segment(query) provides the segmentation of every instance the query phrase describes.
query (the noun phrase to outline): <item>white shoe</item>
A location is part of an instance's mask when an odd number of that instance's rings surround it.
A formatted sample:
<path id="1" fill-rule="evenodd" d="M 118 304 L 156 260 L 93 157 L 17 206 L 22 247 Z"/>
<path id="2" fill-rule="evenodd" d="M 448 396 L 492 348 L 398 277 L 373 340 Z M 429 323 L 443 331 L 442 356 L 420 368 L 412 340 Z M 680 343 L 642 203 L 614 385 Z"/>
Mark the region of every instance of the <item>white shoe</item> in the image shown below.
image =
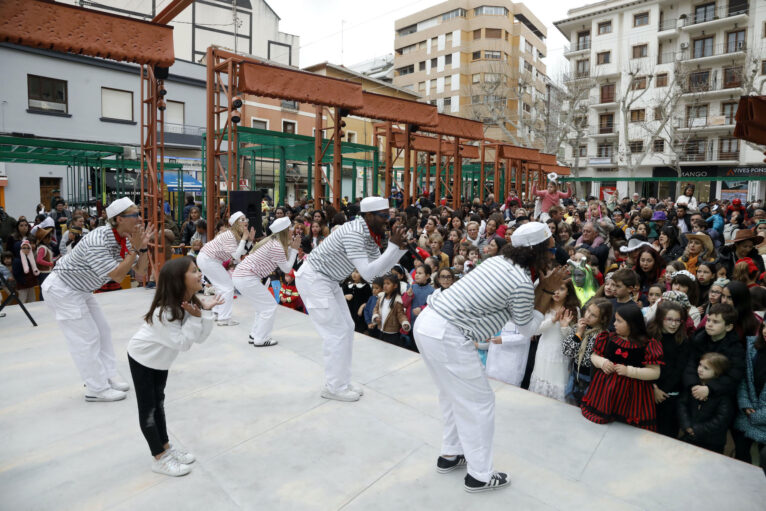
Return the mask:
<path id="1" fill-rule="evenodd" d="M 364 395 L 364 392 L 363 387 L 355 385 L 356 384 L 351 383 L 350 382 L 348 386 L 351 391 L 358 393 L 360 397 Z"/>
<path id="2" fill-rule="evenodd" d="M 92 392 L 86 389 L 85 400 L 91 402 L 106 402 L 117 401 L 125 399 L 127 394 L 125 392 L 113 389 L 114 388 L 109 388 L 105 390 L 100 392 Z"/>
<path id="3" fill-rule="evenodd" d="M 239 324 L 239 322 L 230 318 L 231 319 L 218 321 L 216 324 L 219 326 L 234 326 Z"/>
<path id="4" fill-rule="evenodd" d="M 126 392 L 130 389 L 130 385 L 126 382 L 121 380 L 118 375 L 118 377 L 108 380 L 111 388 L 119 391 Z"/>
<path id="5" fill-rule="evenodd" d="M 170 451 L 166 451 L 161 458 L 157 459 L 155 457 L 151 468 L 153 472 L 175 477 L 182 476 L 190 473 L 191 469 L 188 465 L 181 463 L 172 456 Z"/>
<path id="6" fill-rule="evenodd" d="M 361 395 L 349 389 L 336 393 L 331 392 L 325 385 L 322 390 L 320 396 L 326 399 L 329 399 L 347 402 L 351 402 L 358 401 Z"/>
<path id="7" fill-rule="evenodd" d="M 194 455 L 179 448 L 173 445 L 171 445 L 168 451 L 180 464 L 188 465 L 194 462 L 196 458 L 195 459 Z"/>

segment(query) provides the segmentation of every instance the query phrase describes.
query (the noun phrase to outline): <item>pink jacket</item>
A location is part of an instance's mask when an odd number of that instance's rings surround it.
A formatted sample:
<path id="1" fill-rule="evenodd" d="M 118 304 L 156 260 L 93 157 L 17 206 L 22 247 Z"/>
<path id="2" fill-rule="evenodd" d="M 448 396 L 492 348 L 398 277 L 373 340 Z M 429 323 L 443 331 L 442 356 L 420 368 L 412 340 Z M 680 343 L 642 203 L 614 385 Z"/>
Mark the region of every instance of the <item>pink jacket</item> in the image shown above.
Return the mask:
<path id="1" fill-rule="evenodd" d="M 547 213 L 552 206 L 558 205 L 560 199 L 569 198 L 572 193 L 570 189 L 566 192 L 557 192 L 551 195 L 547 190 L 537 190 L 536 185 L 533 183 L 532 190 L 532 194 L 536 196 L 542 197 L 541 211 Z"/>

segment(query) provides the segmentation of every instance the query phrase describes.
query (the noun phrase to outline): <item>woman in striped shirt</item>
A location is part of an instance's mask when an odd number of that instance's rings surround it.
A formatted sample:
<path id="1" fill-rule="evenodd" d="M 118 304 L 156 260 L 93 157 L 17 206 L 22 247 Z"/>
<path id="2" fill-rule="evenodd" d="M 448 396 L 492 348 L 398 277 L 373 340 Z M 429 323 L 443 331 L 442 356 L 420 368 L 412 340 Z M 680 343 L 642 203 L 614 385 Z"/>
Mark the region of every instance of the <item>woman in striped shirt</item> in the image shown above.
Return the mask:
<path id="1" fill-rule="evenodd" d="M 291 272 L 301 241 L 301 236 L 293 236 L 293 230 L 289 228 L 291 223 L 288 217 L 282 217 L 275 220 L 269 227 L 272 234 L 254 246 L 251 252 L 236 268 L 232 276 L 232 282 L 237 289 L 255 305 L 256 310 L 255 319 L 249 336 L 251 344 L 257 347 L 272 346 L 278 343 L 269 336 L 273 328 L 277 304 L 275 299 L 269 292 L 267 287 L 262 284 L 262 280 L 267 277 L 278 267 L 285 273 Z"/>
<path id="2" fill-rule="evenodd" d="M 217 326 L 232 326 L 240 323 L 231 319 L 234 291 L 234 287 L 231 277 L 223 266 L 224 262 L 228 260 L 235 265 L 239 263 L 241 258 L 246 252 L 246 243 L 254 237 L 254 229 L 248 230 L 248 219 L 242 212 L 238 211 L 230 216 L 229 221 L 230 228 L 220 233 L 212 240 L 204 244 L 197 258 L 197 263 L 199 268 L 216 289 L 217 294 L 221 295 L 224 303 L 213 308 L 213 312 L 217 315 Z"/>

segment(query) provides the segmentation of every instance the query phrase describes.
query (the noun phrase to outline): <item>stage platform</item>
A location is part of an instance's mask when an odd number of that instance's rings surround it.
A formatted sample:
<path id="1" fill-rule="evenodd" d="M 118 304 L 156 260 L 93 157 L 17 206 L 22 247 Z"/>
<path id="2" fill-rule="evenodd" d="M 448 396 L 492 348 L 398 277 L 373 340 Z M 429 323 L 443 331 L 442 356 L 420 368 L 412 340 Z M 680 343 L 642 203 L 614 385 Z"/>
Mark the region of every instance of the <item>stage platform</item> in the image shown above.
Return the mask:
<path id="1" fill-rule="evenodd" d="M 165 395 L 170 439 L 197 455 L 191 475 L 175 479 L 150 472 L 151 455 L 139 429 L 134 392 L 122 403 L 87 403 L 60 330 L 43 302 L 28 305 L 40 326 L 33 328 L 18 306 L 6 307 L 7 317 L 0 319 L 0 509 L 5 510 L 314 510 L 450 510 L 647 509 L 733 511 L 762 510 L 766 501 L 766 479 L 758 468 L 654 434 L 620 424 L 600 426 L 581 418 L 579 409 L 494 381 L 496 395 L 495 465 L 511 475 L 512 487 L 487 494 L 467 494 L 462 487 L 464 471 L 438 475 L 435 469 L 441 436 L 437 391 L 418 355 L 357 334 L 353 362 L 353 380 L 364 385 L 365 395 L 358 403 L 342 403 L 319 398 L 323 376 L 321 343 L 307 316 L 280 307 L 273 337 L 280 342 L 276 347 L 253 349 L 247 342 L 251 312 L 242 297 L 235 301 L 234 314 L 240 326 L 215 328 L 207 342 L 179 355 L 171 370 Z M 137 329 L 154 293 L 140 288 L 97 295 L 111 323 L 121 374 L 130 379 L 125 349 L 128 339 Z"/>

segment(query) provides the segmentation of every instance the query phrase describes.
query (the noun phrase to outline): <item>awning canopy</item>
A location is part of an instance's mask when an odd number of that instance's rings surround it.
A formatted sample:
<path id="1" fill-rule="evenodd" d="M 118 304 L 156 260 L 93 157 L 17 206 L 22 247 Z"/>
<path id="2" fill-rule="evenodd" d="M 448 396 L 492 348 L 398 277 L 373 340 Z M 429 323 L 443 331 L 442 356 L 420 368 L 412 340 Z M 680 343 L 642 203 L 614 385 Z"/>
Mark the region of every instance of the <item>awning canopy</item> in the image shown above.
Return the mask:
<path id="1" fill-rule="evenodd" d="M 438 114 L 438 124 L 434 127 L 424 127 L 422 131 L 443 135 L 459 137 L 464 139 L 479 140 L 484 138 L 483 124 L 480 122 L 453 116 L 442 114 Z"/>
<path id="2" fill-rule="evenodd" d="M 363 92 L 363 104 L 361 108 L 353 109 L 351 113 L 358 116 L 372 119 L 411 124 L 421 127 L 435 127 L 438 123 L 438 114 L 436 106 L 415 101 L 367 92 Z"/>
<path id="3" fill-rule="evenodd" d="M 101 159 L 117 156 L 123 153 L 123 146 L 61 140 L 30 137 L 0 136 L 0 161 L 18 163 L 25 163 L 59 165 L 71 165 L 79 163 L 92 162 L 96 166 Z"/>
<path id="4" fill-rule="evenodd" d="M 198 181 L 190 175 L 180 172 L 182 188 L 179 184 L 179 179 L 178 181 L 179 173 L 177 172 L 164 172 L 164 181 L 167 186 L 168 191 L 173 192 L 179 191 L 183 188 L 184 191 L 201 191 L 203 187 L 202 183 Z"/>

